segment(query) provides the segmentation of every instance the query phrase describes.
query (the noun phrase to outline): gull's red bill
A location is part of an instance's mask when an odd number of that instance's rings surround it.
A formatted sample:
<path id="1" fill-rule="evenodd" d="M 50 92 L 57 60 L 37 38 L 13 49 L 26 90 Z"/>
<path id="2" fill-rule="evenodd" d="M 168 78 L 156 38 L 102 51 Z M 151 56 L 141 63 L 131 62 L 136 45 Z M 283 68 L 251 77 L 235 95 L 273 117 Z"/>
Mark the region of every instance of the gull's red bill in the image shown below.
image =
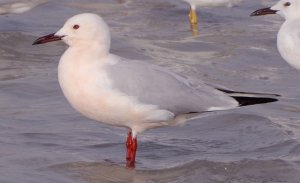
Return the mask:
<path id="1" fill-rule="evenodd" d="M 62 40 L 63 36 L 59 36 L 55 35 L 55 33 L 54 33 L 52 34 L 51 34 L 41 37 L 34 41 L 32 45 L 42 44 L 46 43 L 51 42 Z"/>

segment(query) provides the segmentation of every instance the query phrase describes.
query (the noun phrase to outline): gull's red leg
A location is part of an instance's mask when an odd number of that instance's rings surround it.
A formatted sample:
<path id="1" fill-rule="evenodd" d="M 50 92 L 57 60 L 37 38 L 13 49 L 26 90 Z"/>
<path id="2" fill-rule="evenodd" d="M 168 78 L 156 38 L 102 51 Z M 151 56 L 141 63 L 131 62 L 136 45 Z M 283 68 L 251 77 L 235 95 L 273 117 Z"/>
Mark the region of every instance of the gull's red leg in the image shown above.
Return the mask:
<path id="1" fill-rule="evenodd" d="M 133 137 L 131 148 L 131 155 L 130 160 L 127 161 L 127 167 L 131 168 L 135 168 L 135 160 L 137 148 L 137 137 L 135 137 L 134 139 Z"/>
<path id="2" fill-rule="evenodd" d="M 132 151 L 132 143 L 133 145 L 132 137 L 132 133 L 130 130 L 128 133 L 126 144 L 126 161 L 131 161 Z"/>
<path id="3" fill-rule="evenodd" d="M 137 141 L 137 137 L 135 137 L 134 139 L 133 137 L 132 150 L 132 154 L 131 161 L 135 162 L 136 153 L 137 149 L 137 144 L 138 146 Z"/>

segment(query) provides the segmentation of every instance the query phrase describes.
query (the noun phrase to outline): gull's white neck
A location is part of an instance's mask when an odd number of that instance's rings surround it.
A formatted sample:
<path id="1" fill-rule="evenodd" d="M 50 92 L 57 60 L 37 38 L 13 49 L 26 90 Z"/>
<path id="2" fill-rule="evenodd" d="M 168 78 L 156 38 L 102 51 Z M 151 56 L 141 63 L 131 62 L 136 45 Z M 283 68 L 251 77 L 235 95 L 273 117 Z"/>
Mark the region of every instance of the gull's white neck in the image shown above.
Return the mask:
<path id="1" fill-rule="evenodd" d="M 58 70 L 58 75 L 59 83 L 65 96 L 73 107 L 78 111 L 90 118 L 95 120 L 102 121 L 113 121 L 105 115 L 110 107 L 106 102 L 107 98 L 111 97 L 111 82 L 107 74 L 106 70 L 106 66 L 113 63 L 116 59 L 114 59 L 115 56 L 108 53 L 98 52 L 99 47 L 95 46 L 85 47 L 74 47 L 70 46 L 65 52 L 61 58 L 59 63 Z"/>
<path id="2" fill-rule="evenodd" d="M 104 66 L 110 63 L 113 59 L 111 54 L 109 54 L 108 49 L 104 49 L 98 44 L 91 44 L 88 46 L 70 46 L 61 57 L 58 68 L 58 76 L 59 82 L 64 92 L 67 86 L 71 84 L 69 83 L 76 84 L 78 88 L 84 87 L 84 85 L 88 85 L 90 81 L 92 83 L 97 83 L 100 78 L 94 77 L 98 74 L 104 73 L 105 68 Z"/>
<path id="3" fill-rule="evenodd" d="M 296 19 L 294 19 L 286 20 L 281 27 L 278 33 L 277 42 L 277 46 L 280 53 L 283 58 L 292 66 L 299 70 L 300 70 L 300 34 L 299 27 L 296 25 L 300 25 L 299 22 L 300 22 L 300 18 Z"/>

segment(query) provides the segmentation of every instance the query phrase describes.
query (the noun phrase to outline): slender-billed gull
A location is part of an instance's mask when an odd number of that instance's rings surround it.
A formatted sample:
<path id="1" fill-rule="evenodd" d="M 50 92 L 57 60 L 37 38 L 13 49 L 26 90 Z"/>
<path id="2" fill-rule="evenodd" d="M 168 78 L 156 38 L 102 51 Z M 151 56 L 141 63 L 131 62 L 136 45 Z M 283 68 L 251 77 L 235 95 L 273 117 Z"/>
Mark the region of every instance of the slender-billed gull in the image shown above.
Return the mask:
<path id="1" fill-rule="evenodd" d="M 243 0 L 182 0 L 190 4 L 190 6 L 189 19 L 191 24 L 197 24 L 198 21 L 197 20 L 196 8 L 199 7 L 217 7 L 222 6 L 231 7 L 236 5 L 240 3 Z"/>
<path id="2" fill-rule="evenodd" d="M 282 25 L 278 33 L 277 38 L 277 47 L 282 57 L 292 66 L 299 70 L 300 70 L 300 0 L 280 0 L 278 3 L 271 7 L 261 9 L 257 10 L 250 15 L 253 16 L 257 16 L 271 14 L 277 14 L 285 18 L 285 22 Z"/>
<path id="3" fill-rule="evenodd" d="M 277 100 L 275 95 L 262 96 L 253 94 L 254 96 L 250 97 L 245 93 L 237 93 L 230 91 L 217 89 L 204 84 L 193 85 L 185 79 L 163 68 L 140 61 L 128 60 L 117 56 L 110 53 L 110 42 L 111 40 L 109 26 L 96 14 L 85 13 L 71 17 L 58 32 L 37 39 L 33 44 L 42 44 L 48 42 L 62 40 L 70 46 L 61 57 L 58 68 L 58 72 L 59 82 L 65 96 L 74 108 L 84 115 L 91 119 L 107 124 L 115 126 L 124 127 L 129 130 L 126 145 L 127 149 L 126 158 L 128 167 L 134 167 L 137 144 L 137 134 L 149 129 L 163 126 L 181 124 L 191 118 L 204 112 L 210 111 L 232 109 L 244 105 L 273 102 Z"/>

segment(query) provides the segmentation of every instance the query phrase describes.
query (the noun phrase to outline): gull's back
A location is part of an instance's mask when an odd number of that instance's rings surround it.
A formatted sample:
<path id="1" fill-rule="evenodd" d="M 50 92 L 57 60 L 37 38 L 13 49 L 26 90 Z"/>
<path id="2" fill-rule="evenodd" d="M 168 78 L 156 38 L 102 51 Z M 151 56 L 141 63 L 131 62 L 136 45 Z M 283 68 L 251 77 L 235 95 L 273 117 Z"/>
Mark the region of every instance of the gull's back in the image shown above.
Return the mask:
<path id="1" fill-rule="evenodd" d="M 120 58 L 116 64 L 108 66 L 106 70 L 112 81 L 113 88 L 117 89 L 128 96 L 134 96 L 140 102 L 146 104 L 150 104 L 158 106 L 161 109 L 168 110 L 175 114 L 178 114 L 194 112 L 200 112 L 214 110 L 221 110 L 234 108 L 238 106 L 238 102 L 224 93 L 214 88 L 201 83 L 196 86 L 192 86 L 192 84 L 185 79 L 166 70 L 160 67 L 145 63 L 146 62 L 127 60 Z"/>

